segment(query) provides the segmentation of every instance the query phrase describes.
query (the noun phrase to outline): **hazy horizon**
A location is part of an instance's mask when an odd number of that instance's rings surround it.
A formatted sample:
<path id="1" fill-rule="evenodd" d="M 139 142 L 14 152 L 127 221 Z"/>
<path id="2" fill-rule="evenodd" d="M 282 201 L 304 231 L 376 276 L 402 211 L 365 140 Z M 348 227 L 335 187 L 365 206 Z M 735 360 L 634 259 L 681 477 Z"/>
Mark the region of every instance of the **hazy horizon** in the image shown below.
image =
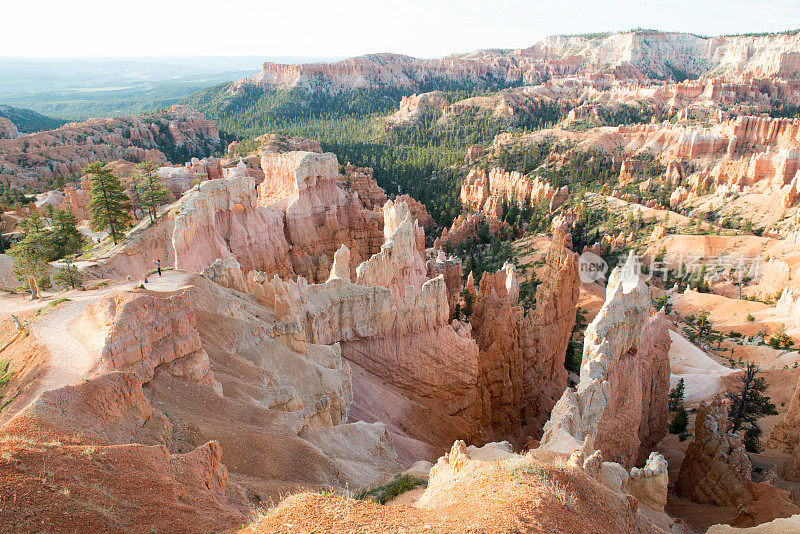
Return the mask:
<path id="1" fill-rule="evenodd" d="M 35 39 L 31 38 L 31 24 L 8 24 L 4 35 L 3 58 L 38 59 L 88 59 L 274 57 L 329 60 L 372 53 L 389 52 L 427 58 L 490 48 L 514 49 L 528 47 L 547 35 L 626 31 L 636 27 L 714 36 L 791 30 L 800 26 L 800 2 L 793 0 L 714 0 L 702 3 L 687 1 L 588 0 L 554 3 L 499 0 L 490 6 L 475 1 L 433 0 L 409 0 L 401 5 L 352 0 L 335 3 L 308 0 L 300 10 L 291 4 L 259 2 L 255 0 L 233 0 L 224 8 L 209 0 L 160 2 L 143 0 L 134 6 L 119 7 L 97 0 L 81 0 L 67 5 L 53 0 L 36 0 L 5 6 L 6 20 L 35 21 Z M 223 23 L 215 16 L 215 12 L 224 15 Z"/>

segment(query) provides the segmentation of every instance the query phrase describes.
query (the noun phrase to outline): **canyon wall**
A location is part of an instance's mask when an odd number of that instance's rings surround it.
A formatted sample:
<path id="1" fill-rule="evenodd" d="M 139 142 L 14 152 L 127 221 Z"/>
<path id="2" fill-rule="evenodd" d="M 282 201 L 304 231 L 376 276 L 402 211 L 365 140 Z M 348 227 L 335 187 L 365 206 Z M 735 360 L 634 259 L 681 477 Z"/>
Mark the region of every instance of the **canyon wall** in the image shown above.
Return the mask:
<path id="1" fill-rule="evenodd" d="M 579 291 L 577 268 L 577 257 L 566 245 L 567 235 L 563 228 L 554 228 L 554 240 L 546 254 L 545 269 L 536 293 L 536 308 L 526 311 L 519 302 L 519 288 L 515 268 L 508 264 L 498 273 L 483 273 L 477 292 L 468 282 L 467 289 L 473 293 L 474 304 L 470 322 L 479 350 L 480 423 L 492 440 L 510 436 L 517 439 L 539 435 L 554 405 L 566 386 L 567 374 L 564 363 L 567 344 L 575 321 L 575 312 Z"/>

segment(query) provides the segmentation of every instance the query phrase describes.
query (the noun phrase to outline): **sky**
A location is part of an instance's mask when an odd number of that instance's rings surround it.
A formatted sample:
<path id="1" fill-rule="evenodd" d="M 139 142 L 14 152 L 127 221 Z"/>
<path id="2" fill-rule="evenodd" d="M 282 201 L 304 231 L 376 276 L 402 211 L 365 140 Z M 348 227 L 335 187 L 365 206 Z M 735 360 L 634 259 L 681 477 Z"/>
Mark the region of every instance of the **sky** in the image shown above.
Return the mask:
<path id="1" fill-rule="evenodd" d="M 13 57 L 261 56 L 347 57 L 372 52 L 398 52 L 420 57 L 433 57 L 485 48 L 525 48 L 547 35 L 626 30 L 639 27 L 707 35 L 780 31 L 800 27 L 800 0 L 669 0 L 547 0 L 395 0 L 390 2 L 359 0 L 190 0 L 0 0 L 0 20 L 4 20 L 0 37 L 0 56 Z"/>

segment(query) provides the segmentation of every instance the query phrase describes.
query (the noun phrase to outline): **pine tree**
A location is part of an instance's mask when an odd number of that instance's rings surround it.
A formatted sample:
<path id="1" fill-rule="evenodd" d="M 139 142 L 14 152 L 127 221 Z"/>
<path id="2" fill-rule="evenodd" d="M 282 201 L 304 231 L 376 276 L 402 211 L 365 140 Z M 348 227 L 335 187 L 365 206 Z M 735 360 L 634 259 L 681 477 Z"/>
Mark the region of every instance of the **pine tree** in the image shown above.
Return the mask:
<path id="1" fill-rule="evenodd" d="M 109 229 L 114 244 L 118 243 L 121 234 L 126 230 L 131 219 L 129 212 L 131 208 L 130 201 L 119 179 L 108 169 L 104 168 L 102 162 L 95 162 L 84 168 L 84 173 L 90 175 L 91 185 L 91 199 L 88 205 L 92 218 L 92 228 L 96 230 Z"/>
<path id="2" fill-rule="evenodd" d="M 755 377 L 761 370 L 755 363 L 748 363 L 739 379 L 740 384 L 738 390 L 726 392 L 726 396 L 730 401 L 730 406 L 728 414 L 728 419 L 734 432 L 738 431 L 743 425 L 747 425 L 745 445 L 748 452 L 758 452 L 760 447 L 759 438 L 761 430 L 758 424 L 758 419 L 764 416 L 777 414 L 776 406 L 770 402 L 770 398 L 763 394 L 768 386 L 763 377 Z"/>
<path id="3" fill-rule="evenodd" d="M 169 199 L 169 193 L 156 174 L 158 167 L 152 162 L 145 162 L 137 165 L 137 172 L 139 184 L 137 186 L 137 197 L 140 199 L 142 208 L 149 214 L 151 223 L 155 221 L 158 207 Z"/>
<path id="4" fill-rule="evenodd" d="M 52 241 L 44 228 L 44 222 L 38 214 L 34 213 L 22 223 L 24 235 L 22 239 L 15 243 L 8 252 L 8 255 L 15 257 L 13 271 L 19 280 L 27 280 L 28 288 L 31 292 L 31 299 L 39 298 L 39 280 L 49 274 L 49 262 L 54 254 Z"/>
<path id="5" fill-rule="evenodd" d="M 674 388 L 670 390 L 668 398 L 668 403 L 669 411 L 673 412 L 677 410 L 679 406 L 682 406 L 684 397 L 684 392 L 685 386 L 683 377 L 681 378 Z"/>
<path id="6" fill-rule="evenodd" d="M 758 418 L 767 415 L 777 415 L 776 406 L 770 402 L 770 398 L 763 394 L 768 386 L 763 377 L 755 377 L 761 370 L 755 363 L 748 363 L 739 379 L 740 384 L 737 390 L 727 392 L 727 396 L 731 403 L 729 413 L 729 418 L 733 432 L 738 431 L 744 423 L 756 424 Z"/>
<path id="7" fill-rule="evenodd" d="M 672 419 L 668 425 L 668 431 L 672 434 L 682 434 L 687 431 L 689 421 L 688 414 L 684 406 L 682 404 L 678 406 Z"/>
<path id="8" fill-rule="evenodd" d="M 84 238 L 77 228 L 77 221 L 73 213 L 69 209 L 65 210 L 51 209 L 48 215 L 51 219 L 52 233 L 52 238 L 55 249 L 55 259 L 73 255 L 80 251 L 84 242 Z"/>
<path id="9" fill-rule="evenodd" d="M 54 277 L 55 281 L 62 287 L 68 286 L 74 289 L 82 285 L 84 278 L 83 273 L 73 264 L 68 262 L 66 266 L 57 268 Z"/>

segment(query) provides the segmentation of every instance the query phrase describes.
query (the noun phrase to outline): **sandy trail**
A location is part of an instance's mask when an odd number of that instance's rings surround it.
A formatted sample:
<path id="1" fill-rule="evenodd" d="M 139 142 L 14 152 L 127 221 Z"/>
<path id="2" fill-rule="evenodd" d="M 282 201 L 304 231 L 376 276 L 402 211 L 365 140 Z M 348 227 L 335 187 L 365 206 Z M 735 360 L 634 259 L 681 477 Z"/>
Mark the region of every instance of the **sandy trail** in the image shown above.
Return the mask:
<path id="1" fill-rule="evenodd" d="M 96 364 L 96 359 L 82 342 L 74 336 L 71 324 L 80 317 L 88 304 L 92 303 L 109 294 L 132 289 L 135 284 L 131 281 L 96 290 L 83 292 L 75 291 L 64 295 L 71 300 L 61 304 L 34 323 L 30 327 L 39 340 L 45 345 L 51 354 L 47 372 L 36 394 L 46 391 L 78 383 L 89 376 Z M 172 291 L 185 286 L 190 273 L 179 271 L 166 271 L 162 277 L 150 278 L 146 288 L 153 291 Z"/>

